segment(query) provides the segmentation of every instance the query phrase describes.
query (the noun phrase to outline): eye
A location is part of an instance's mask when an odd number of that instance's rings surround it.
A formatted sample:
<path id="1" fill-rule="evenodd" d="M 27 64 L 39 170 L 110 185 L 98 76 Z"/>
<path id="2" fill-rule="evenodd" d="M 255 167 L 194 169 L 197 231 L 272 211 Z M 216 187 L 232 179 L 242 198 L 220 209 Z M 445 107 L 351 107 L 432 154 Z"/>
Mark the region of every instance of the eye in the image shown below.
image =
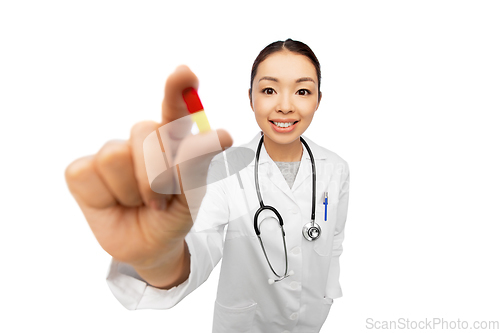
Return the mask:
<path id="1" fill-rule="evenodd" d="M 268 95 L 274 94 L 273 93 L 276 91 L 272 88 L 267 87 L 269 88 L 265 88 L 261 91 L 265 94 Z"/>
<path id="2" fill-rule="evenodd" d="M 311 92 L 309 90 L 305 89 L 301 89 L 297 91 L 298 95 L 303 95 L 303 96 L 311 94 Z"/>

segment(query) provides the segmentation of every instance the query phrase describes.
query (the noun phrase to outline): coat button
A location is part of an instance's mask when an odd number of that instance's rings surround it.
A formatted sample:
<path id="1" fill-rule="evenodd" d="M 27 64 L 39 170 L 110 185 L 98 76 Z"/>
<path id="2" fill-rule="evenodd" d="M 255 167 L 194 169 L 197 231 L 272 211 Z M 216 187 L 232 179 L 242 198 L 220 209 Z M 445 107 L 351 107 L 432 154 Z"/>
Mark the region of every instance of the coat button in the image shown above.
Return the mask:
<path id="1" fill-rule="evenodd" d="M 295 281 L 294 281 L 290 283 L 290 287 L 294 290 L 298 289 L 299 287 L 299 283 Z"/>
<path id="2" fill-rule="evenodd" d="M 292 250 L 292 254 L 297 255 L 299 255 L 301 253 L 301 249 L 300 247 L 296 247 Z"/>
<path id="3" fill-rule="evenodd" d="M 292 214 L 296 214 L 299 212 L 295 209 L 291 209 L 288 211 Z"/>
<path id="4" fill-rule="evenodd" d="M 296 320 L 298 318 L 298 314 L 296 313 L 292 313 L 289 318 L 292 320 Z"/>

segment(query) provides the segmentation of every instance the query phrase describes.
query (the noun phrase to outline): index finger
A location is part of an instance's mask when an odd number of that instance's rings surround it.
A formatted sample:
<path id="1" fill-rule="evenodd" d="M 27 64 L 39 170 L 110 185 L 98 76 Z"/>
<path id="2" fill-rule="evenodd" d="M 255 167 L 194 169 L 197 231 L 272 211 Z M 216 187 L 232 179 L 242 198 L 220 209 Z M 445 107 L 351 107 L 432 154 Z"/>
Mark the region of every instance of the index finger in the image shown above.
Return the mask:
<path id="1" fill-rule="evenodd" d="M 182 97 L 182 91 L 190 86 L 197 90 L 199 84 L 198 79 L 194 73 L 186 65 L 182 65 L 177 67 L 174 73 L 169 76 L 166 82 L 164 94 L 164 98 L 162 104 L 162 124 L 165 124 L 185 116 L 189 115 L 186 105 Z"/>

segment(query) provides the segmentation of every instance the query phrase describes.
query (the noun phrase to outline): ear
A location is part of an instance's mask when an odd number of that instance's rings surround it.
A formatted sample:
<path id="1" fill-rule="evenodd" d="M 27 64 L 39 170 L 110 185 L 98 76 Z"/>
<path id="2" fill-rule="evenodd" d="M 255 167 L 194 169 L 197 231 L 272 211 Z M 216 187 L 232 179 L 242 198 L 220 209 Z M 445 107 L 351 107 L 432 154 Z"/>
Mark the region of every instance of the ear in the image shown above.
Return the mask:
<path id="1" fill-rule="evenodd" d="M 250 103 L 251 108 L 254 113 L 254 111 L 253 106 L 251 93 L 251 89 L 249 89 L 248 92 Z"/>
<path id="2" fill-rule="evenodd" d="M 316 111 L 318 109 L 322 98 L 322 92 L 320 92 L 319 95 L 318 103 L 317 104 Z"/>

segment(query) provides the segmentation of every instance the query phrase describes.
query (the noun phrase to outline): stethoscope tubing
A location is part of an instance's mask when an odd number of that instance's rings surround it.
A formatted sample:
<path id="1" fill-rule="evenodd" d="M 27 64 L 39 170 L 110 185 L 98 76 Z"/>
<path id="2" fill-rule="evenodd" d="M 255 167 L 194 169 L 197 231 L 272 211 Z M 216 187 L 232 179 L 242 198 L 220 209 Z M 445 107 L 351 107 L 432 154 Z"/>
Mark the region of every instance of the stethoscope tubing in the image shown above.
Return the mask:
<path id="1" fill-rule="evenodd" d="M 313 177 L 312 186 L 312 206 L 311 217 L 311 221 L 314 225 L 315 218 L 316 188 L 316 174 L 315 161 L 311 150 L 308 145 L 302 137 L 300 137 L 301 142 L 303 143 L 307 150 L 310 157 L 311 162 L 312 166 L 312 179 Z"/>
<path id="2" fill-rule="evenodd" d="M 267 262 L 272 272 L 278 279 L 273 282 L 280 281 L 289 276 L 288 271 L 288 260 L 285 236 L 284 225 L 283 219 L 277 210 L 273 207 L 264 205 L 260 189 L 258 175 L 258 167 L 261 148 L 263 143 L 264 135 L 262 135 L 257 148 L 255 160 L 255 175 L 254 173 L 256 190 L 260 206 L 257 210 L 254 216 L 254 229 L 259 241 Z M 285 256 L 285 273 L 282 275 L 277 274 L 270 262 L 261 238 L 260 227 L 258 221 L 258 215 L 265 210 L 271 210 L 277 217 L 281 230 Z M 312 199 L 311 222 L 304 226 L 304 237 L 310 241 L 317 239 L 319 235 L 313 238 L 311 237 L 306 237 L 307 231 L 315 229 L 321 232 L 321 229 L 315 225 L 315 213 L 316 191 L 316 171 L 314 158 L 311 150 L 303 138 L 301 136 L 299 140 L 303 143 L 307 150 L 311 160 L 312 170 Z M 270 283 L 274 280 L 269 279 Z M 305 230 L 308 225 L 310 226 Z"/>
<path id="3" fill-rule="evenodd" d="M 274 207 L 264 205 L 260 190 L 258 175 L 258 166 L 260 155 L 261 149 L 263 142 L 264 136 L 262 135 L 258 145 L 255 161 L 255 174 L 254 174 L 256 190 L 260 206 L 260 209 L 256 213 L 260 213 L 264 208 L 273 210 L 280 219 L 280 225 L 283 225 L 283 221 L 281 217 L 277 211 Z M 311 218 L 311 222 L 314 223 L 315 219 L 315 213 L 316 191 L 316 171 L 314 158 L 311 150 L 308 145 L 302 137 L 300 137 L 300 141 L 303 143 L 307 150 L 311 160 L 312 168 L 312 179 L 313 177 L 312 186 L 312 201 Z M 258 227 L 257 219 L 254 219 L 254 228 L 257 235 L 260 235 L 260 231 Z"/>

